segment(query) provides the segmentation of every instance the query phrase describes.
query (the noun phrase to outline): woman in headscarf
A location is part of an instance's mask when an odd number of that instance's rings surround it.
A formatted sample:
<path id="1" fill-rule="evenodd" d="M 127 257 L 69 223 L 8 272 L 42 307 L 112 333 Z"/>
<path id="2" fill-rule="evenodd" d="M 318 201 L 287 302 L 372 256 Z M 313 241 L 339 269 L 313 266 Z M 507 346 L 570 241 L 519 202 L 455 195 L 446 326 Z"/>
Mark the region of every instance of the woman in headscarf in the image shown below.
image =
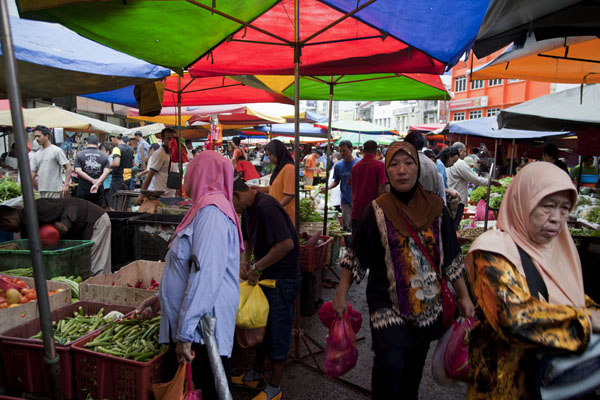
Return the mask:
<path id="1" fill-rule="evenodd" d="M 406 142 L 395 142 L 388 150 L 385 160 L 386 173 L 391 187 L 391 193 L 384 194 L 373 201 L 365 211 L 357 229 L 356 236 L 342 261 L 343 273 L 332 305 L 340 316 L 347 308 L 347 292 L 353 280 L 360 282 L 369 269 L 369 275 L 366 293 L 369 310 L 373 349 L 375 354 L 372 372 L 373 399 L 417 399 L 422 372 L 430 342 L 443 334 L 442 324 L 441 277 L 440 272 L 453 286 L 458 295 L 458 305 L 463 316 L 471 316 L 475 312 L 462 277 L 464 269 L 463 261 L 455 232 L 441 197 L 424 190 L 418 182 L 419 170 L 419 158 L 414 146 Z M 411 231 L 417 235 L 420 243 L 415 242 Z M 426 256 L 419 248 L 426 250 Z"/>
<path id="2" fill-rule="evenodd" d="M 204 151 L 193 158 L 187 169 L 185 183 L 186 194 L 191 195 L 193 205 L 177 228 L 165 260 L 165 268 L 161 279 L 159 293 L 142 303 L 137 310 L 145 319 L 158 311 L 159 303 L 162 310 L 159 341 L 163 343 L 176 343 L 175 351 L 179 362 L 191 362 L 195 387 L 203 390 L 203 398 L 211 399 L 217 396 L 205 346 L 198 324 L 206 313 L 216 317 L 216 340 L 226 373 L 230 381 L 230 362 L 240 290 L 238 281 L 240 253 L 243 249 L 243 242 L 237 216 L 232 202 L 234 171 L 230 161 L 213 151 Z"/>
<path id="3" fill-rule="evenodd" d="M 262 190 L 277 199 L 288 214 L 295 225 L 295 204 L 294 200 L 295 194 L 295 174 L 294 161 L 290 153 L 282 142 L 278 140 L 273 140 L 265 146 L 265 151 L 270 161 L 275 167 L 270 178 L 270 184 L 268 191 L 258 187 L 253 188 Z"/>
<path id="4" fill-rule="evenodd" d="M 474 242 L 467 256 L 467 268 L 472 289 L 478 304 L 476 312 L 481 322 L 470 334 L 469 353 L 469 383 L 467 399 L 515 399 L 532 398 L 531 379 L 536 370 L 533 364 L 536 352 L 543 350 L 583 351 L 586 347 L 592 331 L 598 331 L 600 320 L 597 306 L 585 296 L 579 255 L 566 225 L 567 216 L 576 203 L 577 193 L 570 179 L 559 167 L 547 162 L 537 162 L 523 168 L 512 181 L 501 204 L 497 224 L 498 230 L 487 231 Z"/>

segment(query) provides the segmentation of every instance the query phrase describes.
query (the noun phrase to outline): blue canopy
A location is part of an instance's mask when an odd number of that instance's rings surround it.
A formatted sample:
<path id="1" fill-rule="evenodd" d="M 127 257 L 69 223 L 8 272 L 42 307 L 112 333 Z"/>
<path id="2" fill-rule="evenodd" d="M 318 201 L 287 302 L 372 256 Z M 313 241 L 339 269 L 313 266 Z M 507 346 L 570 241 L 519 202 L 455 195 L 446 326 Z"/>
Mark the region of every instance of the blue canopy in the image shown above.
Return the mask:
<path id="1" fill-rule="evenodd" d="M 445 129 L 443 133 L 461 134 L 496 139 L 531 139 L 554 136 L 564 136 L 571 135 L 573 132 L 557 131 L 538 131 L 507 129 L 498 129 L 497 117 L 488 117 L 463 121 L 455 121 L 450 123 L 448 128 Z"/>
<path id="2" fill-rule="evenodd" d="M 130 107 L 137 108 L 138 105 L 133 94 L 134 86 L 125 87 L 109 91 L 94 93 L 83 95 L 85 97 L 97 100 L 123 105 Z"/>
<path id="3" fill-rule="evenodd" d="M 18 61 L 20 83 L 23 97 L 55 97 L 75 95 L 106 90 L 163 78 L 171 73 L 169 69 L 146 62 L 91 41 L 58 24 L 27 20 L 12 16 L 10 20 L 16 56 Z M 0 83 L 0 96 L 6 97 L 5 82 L 3 78 Z M 5 75 L 1 66 L 0 75 Z"/>
<path id="4" fill-rule="evenodd" d="M 423 51 L 433 57 L 451 66 L 455 64 L 465 52 L 469 50 L 475 39 L 491 0 L 455 0 L 451 2 L 443 0 L 417 0 L 403 1 L 401 7 L 398 0 L 378 0 L 373 4 L 366 7 L 357 14 L 357 18 L 385 32 L 407 44 Z M 360 2 L 353 0 L 320 0 L 333 7 L 348 12 L 354 10 Z"/>

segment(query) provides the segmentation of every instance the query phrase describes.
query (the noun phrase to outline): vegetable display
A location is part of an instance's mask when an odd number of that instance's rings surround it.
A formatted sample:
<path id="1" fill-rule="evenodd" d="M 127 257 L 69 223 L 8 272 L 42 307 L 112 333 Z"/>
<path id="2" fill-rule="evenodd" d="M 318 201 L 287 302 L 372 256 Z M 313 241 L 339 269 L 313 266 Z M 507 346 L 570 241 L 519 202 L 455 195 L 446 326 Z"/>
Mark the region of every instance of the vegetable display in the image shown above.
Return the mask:
<path id="1" fill-rule="evenodd" d="M 169 345 L 158 343 L 159 337 L 160 317 L 156 317 L 150 320 L 143 321 L 135 319 L 127 319 L 112 323 L 96 338 L 83 346 L 97 352 L 142 362 L 148 361 L 167 350 Z"/>
<path id="2" fill-rule="evenodd" d="M 104 319 L 104 309 L 100 309 L 95 315 L 85 315 L 81 306 L 76 312 L 75 310 L 73 317 L 67 317 L 57 322 L 53 321 L 53 327 L 54 337 L 57 343 L 62 344 L 67 344 L 83 336 L 88 333 L 101 327 L 107 323 Z M 42 331 L 31 337 L 33 339 L 42 339 Z"/>
<path id="3" fill-rule="evenodd" d="M 569 230 L 571 235 L 574 236 L 583 236 L 600 237 L 600 230 L 593 230 L 586 228 L 571 228 L 570 226 Z"/>
<path id="4" fill-rule="evenodd" d="M 0 290 L 0 309 L 11 308 L 27 303 L 31 301 L 37 300 L 37 295 L 36 290 L 31 288 L 23 281 L 16 277 L 6 276 L 0 275 L 0 283 L 2 284 Z M 55 291 L 48 291 L 48 295 L 52 295 L 64 289 L 59 289 Z"/>
<path id="5" fill-rule="evenodd" d="M 510 177 L 499 179 L 503 186 L 491 186 L 490 191 L 490 207 L 495 208 L 499 208 L 507 188 L 510 184 L 513 179 Z M 487 187 L 484 186 L 480 186 L 472 190 L 471 194 L 469 199 L 471 203 L 476 204 L 482 199 L 486 201 L 487 195 Z"/>
<path id="6" fill-rule="evenodd" d="M 51 279 L 53 281 L 64 283 L 65 283 L 70 286 L 71 292 L 71 298 L 74 300 L 79 300 L 79 285 L 82 281 L 82 278 L 80 277 L 69 276 L 69 277 L 62 276 L 58 276 Z"/>
<path id="7" fill-rule="evenodd" d="M 14 180 L 9 178 L 0 178 L 0 202 L 1 202 L 21 196 L 22 192 L 21 189 L 21 185 Z"/>
<path id="8" fill-rule="evenodd" d="M 305 222 L 319 222 L 323 220 L 322 216 L 314 210 L 313 203 L 311 199 L 307 198 L 300 199 L 300 221 Z"/>
<path id="9" fill-rule="evenodd" d="M 18 268 L 7 270 L 2 271 L 2 275 L 21 277 L 33 277 L 33 268 L 29 267 L 30 268 Z"/>

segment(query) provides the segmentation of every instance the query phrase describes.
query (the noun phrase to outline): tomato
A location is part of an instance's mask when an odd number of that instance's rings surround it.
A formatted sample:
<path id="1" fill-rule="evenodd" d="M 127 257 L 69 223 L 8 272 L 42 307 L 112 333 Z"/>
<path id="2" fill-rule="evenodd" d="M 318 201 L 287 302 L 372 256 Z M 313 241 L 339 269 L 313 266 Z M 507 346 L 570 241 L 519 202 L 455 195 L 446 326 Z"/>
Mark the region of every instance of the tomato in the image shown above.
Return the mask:
<path id="1" fill-rule="evenodd" d="M 23 281 L 19 280 L 18 279 L 15 283 L 19 286 L 23 288 L 27 288 L 27 284 Z"/>
<path id="2" fill-rule="evenodd" d="M 0 309 L 4 309 L 9 307 L 8 303 L 6 302 L 2 302 L 4 303 L 0 303 Z"/>
<path id="3" fill-rule="evenodd" d="M 29 300 L 27 301 L 37 300 L 37 296 L 35 292 L 31 293 L 28 293 L 25 297 Z"/>
<path id="4" fill-rule="evenodd" d="M 26 295 L 33 292 L 33 289 L 23 288 L 22 288 L 20 292 L 21 292 L 21 294 L 25 296 Z"/>
<path id="5" fill-rule="evenodd" d="M 19 300 L 19 303 L 22 304 L 27 303 L 29 301 L 25 296 L 21 296 Z"/>

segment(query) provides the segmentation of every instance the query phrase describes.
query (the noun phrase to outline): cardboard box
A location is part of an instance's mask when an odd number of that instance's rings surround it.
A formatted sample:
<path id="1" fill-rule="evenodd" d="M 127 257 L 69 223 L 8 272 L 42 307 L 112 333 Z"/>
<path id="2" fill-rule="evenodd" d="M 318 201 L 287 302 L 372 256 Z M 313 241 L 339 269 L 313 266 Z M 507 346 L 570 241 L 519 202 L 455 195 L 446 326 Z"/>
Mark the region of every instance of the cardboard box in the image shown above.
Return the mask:
<path id="1" fill-rule="evenodd" d="M 137 281 L 141 280 L 146 287 L 149 286 L 152 279 L 160 283 L 164 266 L 164 262 L 137 260 L 123 267 L 118 271 L 111 274 L 93 277 L 86 280 L 80 284 L 80 300 L 100 302 L 137 307 L 143 300 L 155 294 L 156 291 L 144 289 L 139 289 L 134 287 Z"/>
<path id="2" fill-rule="evenodd" d="M 2 309 L 0 311 L 0 334 L 8 330 L 35 319 L 39 317 L 38 301 L 31 301 L 17 307 Z M 50 310 L 52 311 L 71 303 L 71 290 L 68 284 L 52 281 L 46 281 L 48 291 L 53 291 L 59 289 L 63 290 L 53 295 L 49 296 L 49 300 Z M 31 288 L 35 288 L 34 278 L 25 278 L 20 278 Z"/>

